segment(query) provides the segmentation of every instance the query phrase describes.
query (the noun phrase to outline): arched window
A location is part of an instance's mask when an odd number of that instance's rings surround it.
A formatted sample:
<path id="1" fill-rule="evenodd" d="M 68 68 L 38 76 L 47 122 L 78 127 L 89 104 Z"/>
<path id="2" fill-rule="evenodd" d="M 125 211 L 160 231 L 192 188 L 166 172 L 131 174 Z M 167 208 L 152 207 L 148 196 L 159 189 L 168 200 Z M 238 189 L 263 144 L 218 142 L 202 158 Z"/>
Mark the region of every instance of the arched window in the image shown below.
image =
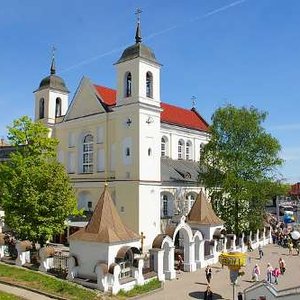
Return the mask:
<path id="1" fill-rule="evenodd" d="M 166 157 L 167 155 L 167 139 L 164 137 L 162 137 L 161 140 L 161 157 Z"/>
<path id="2" fill-rule="evenodd" d="M 168 196 L 164 194 L 162 197 L 162 213 L 164 217 L 168 216 Z"/>
<path id="3" fill-rule="evenodd" d="M 39 102 L 39 118 L 42 119 L 44 118 L 44 109 L 45 103 L 44 98 L 41 98 Z"/>
<path id="4" fill-rule="evenodd" d="M 191 193 L 187 195 L 186 198 L 184 205 L 184 209 L 186 214 L 189 213 L 190 210 L 194 204 L 195 200 L 195 195 L 192 193 Z"/>
<path id="5" fill-rule="evenodd" d="M 199 160 L 201 156 L 204 148 L 204 145 L 206 144 L 202 143 L 200 145 L 199 158 Z"/>
<path id="6" fill-rule="evenodd" d="M 55 117 L 60 117 L 61 115 L 61 98 L 57 97 L 59 98 L 56 98 L 56 102 L 55 113 Z"/>
<path id="7" fill-rule="evenodd" d="M 83 154 L 82 167 L 83 173 L 92 173 L 93 171 L 93 137 L 91 134 L 87 134 L 84 138 L 83 143 Z"/>
<path id="8" fill-rule="evenodd" d="M 132 76 L 130 72 L 129 71 L 126 75 L 125 80 L 125 97 L 130 97 L 132 94 Z"/>
<path id="9" fill-rule="evenodd" d="M 184 157 L 184 142 L 181 140 L 179 140 L 178 143 L 178 159 L 183 159 Z"/>
<path id="10" fill-rule="evenodd" d="M 146 75 L 146 96 L 152 98 L 153 96 L 153 77 L 151 72 L 147 72 Z"/>
<path id="11" fill-rule="evenodd" d="M 192 144 L 189 140 L 186 144 L 186 153 L 185 151 L 186 156 L 186 160 L 191 160 L 192 158 Z"/>

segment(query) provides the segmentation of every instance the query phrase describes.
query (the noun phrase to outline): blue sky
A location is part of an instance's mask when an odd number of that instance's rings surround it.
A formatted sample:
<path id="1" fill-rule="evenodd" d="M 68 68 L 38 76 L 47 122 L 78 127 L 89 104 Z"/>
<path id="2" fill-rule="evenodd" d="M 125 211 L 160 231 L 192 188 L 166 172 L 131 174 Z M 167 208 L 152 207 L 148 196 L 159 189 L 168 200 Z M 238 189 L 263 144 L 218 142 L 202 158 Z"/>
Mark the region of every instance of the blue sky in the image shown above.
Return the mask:
<path id="1" fill-rule="evenodd" d="M 163 65 L 161 73 L 161 97 L 162 101 L 188 108 L 192 106 L 191 96 L 197 97 L 197 109 L 208 122 L 216 108 L 229 103 L 238 106 L 254 106 L 269 113 L 267 120 L 264 124 L 265 128 L 279 140 L 282 146 L 281 156 L 285 159 L 285 166 L 281 169 L 282 177 L 289 182 L 300 181 L 300 123 L 298 109 L 300 97 L 300 0 L 188 0 L 128 0 L 124 1 L 74 0 L 53 0 L 49 1 L 29 0 L 11 0 L 1 2 L 0 19 L 1 59 L 0 92 L 0 137 L 6 137 L 6 126 L 11 124 L 13 120 L 25 114 L 33 117 L 34 91 L 38 86 L 41 79 L 49 74 L 52 45 L 56 47 L 57 72 L 65 81 L 71 93 L 70 100 L 82 76 L 87 76 L 95 83 L 115 88 L 116 84 L 116 76 L 113 64 L 120 56 L 124 48 L 134 42 L 135 20 L 134 10 L 139 6 L 142 10 L 142 29 L 143 41 L 154 50 L 157 58 Z"/>

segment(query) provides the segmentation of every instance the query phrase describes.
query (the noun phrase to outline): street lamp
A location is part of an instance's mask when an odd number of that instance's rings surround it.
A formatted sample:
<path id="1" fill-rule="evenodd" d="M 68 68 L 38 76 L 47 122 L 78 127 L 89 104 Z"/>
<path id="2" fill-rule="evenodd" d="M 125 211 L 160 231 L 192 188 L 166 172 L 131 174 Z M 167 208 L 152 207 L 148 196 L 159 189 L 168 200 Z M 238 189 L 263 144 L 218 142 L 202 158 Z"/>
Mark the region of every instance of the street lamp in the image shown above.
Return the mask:
<path id="1" fill-rule="evenodd" d="M 219 262 L 223 265 L 224 265 L 228 267 L 230 271 L 230 278 L 233 288 L 233 300 L 237 300 L 236 293 L 236 289 L 237 279 L 239 275 L 239 271 L 241 267 L 245 266 L 247 258 L 245 253 L 237 252 L 230 252 L 228 253 L 224 253 L 220 254 L 219 258 Z"/>

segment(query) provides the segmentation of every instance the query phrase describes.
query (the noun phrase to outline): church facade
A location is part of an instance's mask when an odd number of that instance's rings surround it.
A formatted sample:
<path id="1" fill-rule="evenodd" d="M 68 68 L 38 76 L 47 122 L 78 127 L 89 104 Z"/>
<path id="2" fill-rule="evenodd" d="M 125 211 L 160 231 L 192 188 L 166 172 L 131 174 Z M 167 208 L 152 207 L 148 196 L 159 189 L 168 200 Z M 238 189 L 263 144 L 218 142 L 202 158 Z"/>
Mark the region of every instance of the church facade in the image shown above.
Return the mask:
<path id="1" fill-rule="evenodd" d="M 150 248 L 155 237 L 162 232 L 170 219 L 188 213 L 201 189 L 197 179 L 201 147 L 209 140 L 208 125 L 194 107 L 190 110 L 160 102 L 160 76 L 161 66 L 152 50 L 142 43 L 140 25 L 138 21 L 134 44 L 124 50 L 120 58 L 115 64 L 117 76 L 116 90 L 93 83 L 88 78 L 83 77 L 70 104 L 68 97 L 69 92 L 63 79 L 57 75 L 53 57 L 49 76 L 43 79 L 35 92 L 35 120 L 43 122 L 50 130 L 51 136 L 59 139 L 58 160 L 65 166 L 75 188 L 78 199 L 78 207 L 88 211 L 93 211 L 105 183 L 109 184 L 112 198 L 119 214 L 127 226 L 136 232 L 145 236 L 145 248 Z"/>

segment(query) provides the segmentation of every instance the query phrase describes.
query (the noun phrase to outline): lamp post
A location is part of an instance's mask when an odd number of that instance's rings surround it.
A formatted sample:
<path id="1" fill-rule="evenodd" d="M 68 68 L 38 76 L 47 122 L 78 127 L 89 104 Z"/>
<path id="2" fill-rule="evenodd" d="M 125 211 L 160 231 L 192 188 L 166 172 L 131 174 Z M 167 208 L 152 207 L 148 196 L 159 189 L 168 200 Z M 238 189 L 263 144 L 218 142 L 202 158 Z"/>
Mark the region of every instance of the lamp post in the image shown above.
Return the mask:
<path id="1" fill-rule="evenodd" d="M 233 288 L 233 300 L 237 300 L 236 290 L 236 286 L 240 268 L 246 265 L 246 255 L 245 253 L 237 252 L 230 252 L 228 253 L 224 253 L 220 254 L 219 258 L 219 262 L 223 265 L 227 266 L 229 268 L 230 272 L 230 278 Z"/>

